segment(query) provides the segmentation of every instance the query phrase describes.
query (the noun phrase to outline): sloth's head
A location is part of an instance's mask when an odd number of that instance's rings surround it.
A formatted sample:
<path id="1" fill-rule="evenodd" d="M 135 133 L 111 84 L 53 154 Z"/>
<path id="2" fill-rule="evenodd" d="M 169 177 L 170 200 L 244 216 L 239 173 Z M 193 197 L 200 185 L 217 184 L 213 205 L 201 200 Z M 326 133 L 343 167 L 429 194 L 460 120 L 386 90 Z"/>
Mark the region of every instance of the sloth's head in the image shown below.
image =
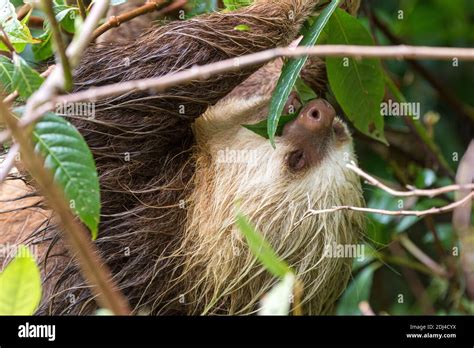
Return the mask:
<path id="1" fill-rule="evenodd" d="M 275 284 L 275 279 L 264 270 L 250 253 L 244 239 L 235 224 L 236 202 L 241 210 L 272 245 L 280 257 L 290 264 L 304 283 L 304 307 L 307 314 L 327 313 L 343 289 L 350 274 L 351 260 L 343 258 L 328 258 L 323 255 L 326 247 L 338 244 L 351 244 L 356 242 L 363 229 L 363 218 L 359 213 L 343 211 L 305 217 L 308 208 L 321 209 L 342 205 L 363 205 L 359 178 L 344 165 L 354 159 L 351 137 L 344 123 L 336 117 L 334 108 L 324 99 L 313 100 L 304 106 L 293 93 L 287 103 L 285 111 L 298 110 L 298 117 L 285 125 L 273 148 L 267 139 L 241 126 L 243 124 L 257 123 L 267 116 L 269 98 L 257 97 L 246 100 L 225 100 L 213 107 L 196 122 L 195 129 L 198 144 L 195 189 L 191 197 L 187 230 L 182 250 L 186 253 L 184 274 L 191 274 L 184 297 L 205 313 L 242 313 L 256 310 L 259 299 Z M 199 303 L 210 304 L 208 308 L 200 308 Z"/>

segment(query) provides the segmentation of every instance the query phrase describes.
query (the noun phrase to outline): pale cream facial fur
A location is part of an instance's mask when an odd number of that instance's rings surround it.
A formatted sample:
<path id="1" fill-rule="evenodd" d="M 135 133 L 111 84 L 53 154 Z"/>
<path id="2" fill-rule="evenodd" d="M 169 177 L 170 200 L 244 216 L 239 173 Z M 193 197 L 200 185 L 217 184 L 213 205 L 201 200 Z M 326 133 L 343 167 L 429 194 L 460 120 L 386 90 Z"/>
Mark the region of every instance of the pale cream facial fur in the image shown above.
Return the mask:
<path id="1" fill-rule="evenodd" d="M 211 108 L 196 122 L 195 132 L 198 143 L 195 190 L 190 198 L 191 206 L 188 212 L 188 222 L 184 241 L 180 250 L 185 254 L 183 274 L 193 275 L 191 279 L 184 279 L 187 285 L 184 295 L 185 301 L 198 309 L 195 314 L 236 314 L 252 312 L 258 308 L 258 302 L 277 280 L 266 271 L 249 251 L 246 242 L 235 224 L 236 202 L 241 210 L 272 245 L 279 256 L 291 265 L 304 284 L 303 306 L 305 314 L 319 314 L 328 313 L 345 286 L 350 274 L 352 259 L 323 257 L 323 250 L 328 244 L 355 244 L 363 231 L 364 221 L 360 213 L 345 211 L 323 214 L 302 219 L 308 208 L 321 209 L 342 205 L 362 206 L 363 201 L 359 178 L 344 166 L 348 161 L 355 160 L 350 137 L 343 143 L 333 142 L 321 163 L 303 173 L 291 173 L 285 165 L 285 157 L 292 147 L 281 138 L 277 140 L 276 150 L 272 148 L 268 140 L 240 126 L 244 123 L 251 123 L 269 100 L 256 97 L 246 101 L 225 101 Z M 234 151 L 234 156 L 223 156 L 224 151 Z M 237 157 L 239 151 L 245 151 L 246 156 Z M 249 159 L 246 163 L 240 160 L 228 161 L 228 159 Z M 200 303 L 209 305 L 201 307 Z"/>

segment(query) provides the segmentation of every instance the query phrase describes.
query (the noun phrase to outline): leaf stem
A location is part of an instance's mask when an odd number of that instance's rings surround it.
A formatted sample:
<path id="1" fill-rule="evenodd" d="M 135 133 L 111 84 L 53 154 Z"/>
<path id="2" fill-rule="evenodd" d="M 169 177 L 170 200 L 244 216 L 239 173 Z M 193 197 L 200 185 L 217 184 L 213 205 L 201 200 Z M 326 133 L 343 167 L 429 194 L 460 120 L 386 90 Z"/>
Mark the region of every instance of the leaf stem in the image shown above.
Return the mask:
<path id="1" fill-rule="evenodd" d="M 42 6 L 45 13 L 49 21 L 53 36 L 56 47 L 58 51 L 59 58 L 60 64 L 62 68 L 64 77 L 64 87 L 63 85 L 65 91 L 70 91 L 73 85 L 72 80 L 72 73 L 70 63 L 66 53 L 65 45 L 62 38 L 60 29 L 55 17 L 53 9 L 53 5 L 52 0 L 41 0 Z"/>

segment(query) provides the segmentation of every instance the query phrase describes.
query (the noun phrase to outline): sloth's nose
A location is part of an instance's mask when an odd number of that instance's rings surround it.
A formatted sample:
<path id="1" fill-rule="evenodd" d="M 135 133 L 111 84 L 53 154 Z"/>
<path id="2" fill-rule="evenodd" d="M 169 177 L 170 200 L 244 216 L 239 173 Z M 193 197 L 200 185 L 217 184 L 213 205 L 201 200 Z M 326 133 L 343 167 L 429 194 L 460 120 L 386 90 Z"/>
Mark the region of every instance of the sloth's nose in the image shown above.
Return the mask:
<path id="1" fill-rule="evenodd" d="M 300 114 L 296 122 L 298 123 L 307 130 L 313 133 L 325 132 L 332 127 L 333 122 L 336 115 L 334 108 L 324 99 L 318 99 L 308 103 L 303 109 Z"/>
<path id="2" fill-rule="evenodd" d="M 304 107 L 297 118 L 293 121 L 284 126 L 283 136 L 287 135 L 293 138 L 298 138 L 302 137 L 307 138 L 320 138 L 328 135 L 332 127 L 336 113 L 334 109 L 330 104 L 330 103 L 323 99 L 318 99 L 310 102 Z"/>

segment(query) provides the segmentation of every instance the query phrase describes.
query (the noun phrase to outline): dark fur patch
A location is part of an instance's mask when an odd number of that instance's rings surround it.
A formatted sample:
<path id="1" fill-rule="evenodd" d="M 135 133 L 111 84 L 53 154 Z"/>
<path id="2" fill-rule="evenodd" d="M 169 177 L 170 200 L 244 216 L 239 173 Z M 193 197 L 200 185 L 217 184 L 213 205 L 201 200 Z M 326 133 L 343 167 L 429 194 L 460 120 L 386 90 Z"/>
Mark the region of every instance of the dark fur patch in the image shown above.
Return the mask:
<path id="1" fill-rule="evenodd" d="M 70 121 L 76 125 L 87 141 L 94 155 L 100 176 L 102 199 L 102 219 L 99 238 L 96 243 L 104 260 L 112 270 L 114 277 L 136 311 L 144 310 L 150 313 L 184 313 L 184 309 L 168 304 L 165 299 L 156 304 L 157 294 L 162 293 L 171 276 L 179 276 L 179 259 L 166 257 L 180 244 L 186 220 L 186 200 L 193 189 L 194 162 L 193 153 L 194 139 L 190 125 L 193 120 L 231 91 L 260 67 L 257 66 L 237 72 L 225 73 L 207 80 L 193 81 L 160 93 L 146 92 L 129 94 L 97 101 L 95 119 L 86 119 L 69 115 Z M 252 7 L 232 13 L 216 13 L 151 29 L 132 42 L 112 44 L 104 43 L 91 47 L 85 54 L 80 66 L 75 73 L 76 90 L 136 79 L 161 76 L 193 67 L 270 48 L 289 44 L 295 37 L 303 21 L 317 1 L 290 0 L 286 1 L 263 1 Z M 91 313 L 96 306 L 73 260 L 60 271 L 54 290 L 54 297 L 46 299 L 39 311 L 43 314 L 78 314 Z M 243 23 L 251 29 L 244 32 L 233 29 Z M 54 241 L 58 233 L 53 226 L 51 234 Z M 295 15 L 293 22 L 287 18 L 291 11 Z"/>

